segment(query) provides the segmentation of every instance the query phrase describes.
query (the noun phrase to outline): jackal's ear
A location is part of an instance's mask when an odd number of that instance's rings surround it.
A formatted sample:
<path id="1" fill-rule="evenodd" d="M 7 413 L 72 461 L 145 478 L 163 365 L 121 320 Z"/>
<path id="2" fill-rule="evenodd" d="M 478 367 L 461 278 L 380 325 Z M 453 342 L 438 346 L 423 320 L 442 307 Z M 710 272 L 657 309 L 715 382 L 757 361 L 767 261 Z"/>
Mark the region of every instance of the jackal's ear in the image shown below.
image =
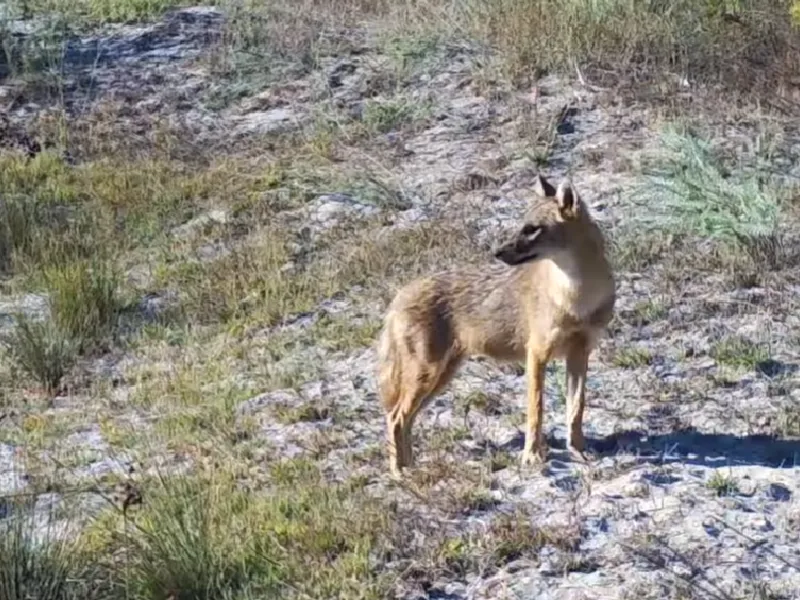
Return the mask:
<path id="1" fill-rule="evenodd" d="M 538 195 L 544 197 L 554 197 L 556 194 L 556 188 L 551 184 L 540 174 L 538 174 L 535 181 L 534 186 L 534 192 Z"/>
<path id="2" fill-rule="evenodd" d="M 566 219 L 575 219 L 579 215 L 580 207 L 580 201 L 577 193 L 569 180 L 563 180 L 559 185 L 555 195 L 562 217 Z"/>

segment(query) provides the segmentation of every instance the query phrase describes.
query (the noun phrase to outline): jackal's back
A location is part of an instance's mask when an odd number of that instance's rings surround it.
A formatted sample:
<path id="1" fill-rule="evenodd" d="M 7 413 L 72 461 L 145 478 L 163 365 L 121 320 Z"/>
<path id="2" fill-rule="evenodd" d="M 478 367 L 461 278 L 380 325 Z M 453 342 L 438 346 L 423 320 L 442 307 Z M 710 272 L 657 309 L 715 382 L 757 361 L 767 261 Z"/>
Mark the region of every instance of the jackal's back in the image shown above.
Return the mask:
<path id="1" fill-rule="evenodd" d="M 460 269 L 442 272 L 413 281 L 399 290 L 388 310 L 386 323 L 402 329 L 408 351 L 422 351 L 426 360 L 439 361 L 447 353 L 488 355 L 501 359 L 517 359 L 524 354 L 527 325 L 514 271 L 499 265 L 483 269 Z"/>

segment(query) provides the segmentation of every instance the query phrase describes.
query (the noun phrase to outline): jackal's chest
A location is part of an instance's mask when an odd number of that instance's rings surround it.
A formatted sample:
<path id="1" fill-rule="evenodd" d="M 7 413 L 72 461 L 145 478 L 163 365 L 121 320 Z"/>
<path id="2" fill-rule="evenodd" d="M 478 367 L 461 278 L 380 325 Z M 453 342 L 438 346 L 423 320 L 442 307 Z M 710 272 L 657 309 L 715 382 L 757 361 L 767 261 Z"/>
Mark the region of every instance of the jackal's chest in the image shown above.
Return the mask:
<path id="1" fill-rule="evenodd" d="M 606 307 L 614 294 L 613 282 L 603 278 L 583 277 L 576 277 L 558 268 L 552 268 L 548 274 L 548 284 L 545 288 L 545 292 L 555 319 L 561 317 L 579 324 L 583 324 L 593 320 L 595 315 Z"/>

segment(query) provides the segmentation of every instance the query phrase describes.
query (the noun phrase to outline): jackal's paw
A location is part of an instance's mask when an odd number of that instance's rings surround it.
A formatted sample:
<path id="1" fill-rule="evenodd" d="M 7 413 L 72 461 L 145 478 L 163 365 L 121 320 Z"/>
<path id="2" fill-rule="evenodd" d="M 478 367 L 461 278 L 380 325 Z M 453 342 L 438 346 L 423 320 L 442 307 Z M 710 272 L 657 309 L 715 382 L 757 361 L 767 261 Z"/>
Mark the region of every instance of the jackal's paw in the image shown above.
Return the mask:
<path id="1" fill-rule="evenodd" d="M 588 464 L 592 461 L 593 457 L 583 449 L 576 448 L 575 446 L 568 446 L 567 451 L 569 456 L 572 461 L 583 464 Z"/>
<path id="2" fill-rule="evenodd" d="M 405 465 L 397 461 L 390 461 L 389 468 L 389 474 L 392 479 L 399 480 L 403 479 L 404 473 L 406 469 Z"/>
<path id="3" fill-rule="evenodd" d="M 546 460 L 547 450 L 543 447 L 535 448 L 528 450 L 523 450 L 520 459 L 522 466 L 538 466 L 543 464 Z"/>

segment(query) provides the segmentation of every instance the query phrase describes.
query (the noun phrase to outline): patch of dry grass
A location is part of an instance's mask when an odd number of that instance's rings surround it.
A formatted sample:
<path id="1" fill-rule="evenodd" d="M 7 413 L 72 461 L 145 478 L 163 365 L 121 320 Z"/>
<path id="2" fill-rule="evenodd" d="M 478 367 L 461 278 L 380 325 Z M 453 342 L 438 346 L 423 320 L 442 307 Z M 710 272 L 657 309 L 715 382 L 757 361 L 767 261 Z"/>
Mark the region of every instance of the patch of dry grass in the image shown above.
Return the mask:
<path id="1" fill-rule="evenodd" d="M 56 377 L 73 358 L 68 358 L 63 350 L 68 346 L 76 351 L 85 351 L 114 336 L 118 316 L 125 305 L 139 291 L 130 287 L 122 275 L 132 256 L 168 236 L 172 228 L 210 202 L 218 202 L 235 188 L 243 194 L 262 185 L 261 178 L 241 176 L 248 163 L 241 167 L 225 160 L 209 165 L 208 170 L 194 171 L 186 163 L 157 157 L 129 162 L 105 158 L 76 165 L 69 165 L 55 153 L 47 151 L 30 160 L 14 152 L 0 154 L 0 183 L 4 191 L 3 209 L 0 213 L 0 245 L 3 264 L 12 288 L 46 293 L 53 324 L 14 340 L 15 352 L 23 368 L 50 390 L 57 386 Z M 65 344 L 55 343 L 59 335 Z"/>
<path id="2" fill-rule="evenodd" d="M 669 232 L 659 231 L 644 231 L 627 225 L 607 232 L 609 257 L 613 267 L 618 271 L 641 272 L 661 262 L 674 253 L 674 249 L 684 245 L 682 239 Z"/>
<path id="3" fill-rule="evenodd" d="M 522 511 L 495 518 L 486 530 L 473 534 L 456 535 L 442 539 L 420 552 L 420 558 L 406 572 L 405 577 L 418 585 L 428 585 L 442 579 L 461 579 L 469 573 L 479 572 L 485 574 L 490 574 L 511 561 L 523 559 L 536 563 L 540 549 L 548 545 L 568 554 L 575 552 L 580 540 L 580 531 L 571 529 L 559 530 L 537 527 L 530 516 Z"/>
<path id="4" fill-rule="evenodd" d="M 453 0 L 445 3 L 415 2 L 397 7 L 403 18 L 396 27 L 419 33 L 439 32 L 444 38 L 472 38 L 496 50 L 500 58 L 496 65 L 510 81 L 531 83 L 544 72 L 559 70 L 574 73 L 577 67 L 596 81 L 613 74 L 614 79 L 648 84 L 663 80 L 668 72 L 688 78 L 692 81 L 717 82 L 741 91 L 751 92 L 750 82 L 755 78 L 774 92 L 797 74 L 798 35 L 786 3 L 778 0 L 767 2 L 745 1 L 730 3 L 707 0 L 700 2 L 677 0 L 661 4 L 628 2 L 589 2 L 578 0 L 561 3 L 548 1 L 532 3 L 521 0 Z"/>
<path id="5" fill-rule="evenodd" d="M 372 345 L 377 338 L 382 322 L 378 319 L 368 319 L 359 321 L 345 317 L 336 318 L 323 314 L 314 324 L 308 332 L 310 339 L 324 349 L 336 352 L 361 348 Z"/>
<path id="6" fill-rule="evenodd" d="M 75 258 L 93 258 L 97 253 L 114 255 L 154 241 L 208 203 L 249 193 L 260 188 L 262 180 L 245 171 L 251 164 L 238 165 L 226 158 L 201 170 L 196 165 L 157 156 L 132 161 L 102 158 L 72 166 L 56 153 L 47 151 L 30 160 L 15 152 L 0 154 L 0 184 L 9 200 L 3 213 L 5 261 L 15 272 L 29 272 L 54 264 L 64 264 Z"/>
<path id="7" fill-rule="evenodd" d="M 617 80 L 651 83 L 665 81 L 667 73 L 703 82 L 718 82 L 747 94 L 754 91 L 753 81 L 758 81 L 758 93 L 782 91 L 797 73 L 800 34 L 793 23 L 790 8 L 783 0 L 740 0 L 736 2 L 676 0 L 664 3 L 650 3 L 572 0 L 565 3 L 552 0 L 531 3 L 524 0 L 407 0 L 397 3 L 356 0 L 315 0 L 232 3 L 222 0 L 218 4 L 229 18 L 211 62 L 216 75 L 229 81 L 221 101 L 223 105 L 287 75 L 314 69 L 320 57 L 340 54 L 359 45 L 352 29 L 357 28 L 364 40 L 367 31 L 384 31 L 388 50 L 404 61 L 415 60 L 434 46 L 449 42 L 476 42 L 501 58 L 492 67 L 514 83 L 530 83 L 545 72 L 556 70 L 573 74 L 577 67 L 591 77 L 605 77 L 612 73 Z M 149 20 L 159 17 L 169 6 L 160 0 L 82 0 L 73 4 L 57 0 L 36 0 L 15 5 L 18 13 L 61 16 L 50 28 L 56 34 L 67 24 L 83 28 L 111 22 Z M 47 43 L 16 51 L 29 55 L 38 46 L 49 48 L 50 60 L 57 65 L 60 59 L 58 36 L 39 34 Z M 23 69 L 41 71 L 40 60 L 21 61 Z"/>
<path id="8" fill-rule="evenodd" d="M 198 323 L 256 321 L 267 327 L 287 317 L 308 311 L 325 299 L 341 293 L 348 294 L 354 288 L 386 299 L 398 284 L 417 274 L 463 261 L 468 263 L 482 257 L 468 231 L 455 229 L 449 223 L 432 222 L 406 229 L 384 231 L 380 223 L 359 222 L 335 228 L 308 245 L 282 228 L 267 228 L 252 232 L 247 242 L 238 246 L 234 243 L 218 257 L 207 260 L 177 255 L 170 256 L 170 264 L 163 265 L 157 273 L 157 284 L 173 289 L 181 295 L 185 317 Z M 365 324 L 363 332 L 338 328 L 340 334 L 361 336 L 373 334 L 378 324 Z M 316 324 L 317 332 L 337 343 L 331 336 L 335 322 Z"/>

